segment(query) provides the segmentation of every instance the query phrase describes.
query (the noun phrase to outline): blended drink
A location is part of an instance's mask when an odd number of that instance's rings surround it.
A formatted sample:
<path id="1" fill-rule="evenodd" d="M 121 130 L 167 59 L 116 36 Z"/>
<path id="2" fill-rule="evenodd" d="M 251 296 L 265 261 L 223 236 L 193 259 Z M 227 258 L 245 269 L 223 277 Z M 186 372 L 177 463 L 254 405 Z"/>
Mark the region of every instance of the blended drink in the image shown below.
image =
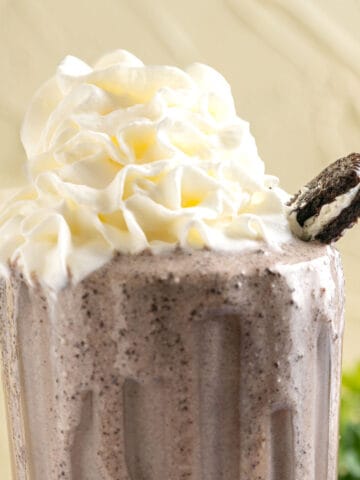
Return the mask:
<path id="1" fill-rule="evenodd" d="M 129 480 L 160 480 L 165 479 L 214 480 L 256 479 L 267 480 L 336 480 L 337 465 L 339 384 L 341 365 L 342 306 L 342 278 L 338 254 L 327 247 L 309 246 L 299 241 L 287 245 L 281 254 L 272 254 L 264 247 L 248 255 L 174 252 L 162 258 L 147 254 L 117 257 L 74 287 L 64 288 L 53 301 L 42 288 L 30 288 L 18 277 L 10 282 L 7 296 L 8 314 L 2 320 L 4 361 L 15 466 L 18 479 Z"/>
<path id="2" fill-rule="evenodd" d="M 287 218 L 286 195 L 277 185 L 277 179 L 266 174 L 247 124 L 237 117 L 228 84 L 217 72 L 199 63 L 183 71 L 173 67 L 147 67 L 127 52 L 119 51 L 104 57 L 93 68 L 71 56 L 60 65 L 56 76 L 37 93 L 27 115 L 21 136 L 28 156 L 30 184 L 3 206 L 0 218 L 0 254 L 4 278 L 1 284 L 1 325 L 2 361 L 8 407 L 15 479 L 20 480 L 333 480 L 337 479 L 338 416 L 343 322 L 343 278 L 339 254 L 330 246 L 300 241 L 291 234 Z"/>

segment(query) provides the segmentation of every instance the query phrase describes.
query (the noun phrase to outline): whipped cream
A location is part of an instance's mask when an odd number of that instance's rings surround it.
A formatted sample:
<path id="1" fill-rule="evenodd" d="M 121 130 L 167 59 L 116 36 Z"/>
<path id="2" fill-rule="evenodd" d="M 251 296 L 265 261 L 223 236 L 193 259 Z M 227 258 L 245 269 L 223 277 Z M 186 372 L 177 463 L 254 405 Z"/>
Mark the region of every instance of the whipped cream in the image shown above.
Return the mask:
<path id="1" fill-rule="evenodd" d="M 21 137 L 27 156 L 29 185 L 15 193 L 2 207 L 0 213 L 0 262 L 5 275 L 8 263 L 16 263 L 30 283 L 36 278 L 55 290 L 63 287 L 70 280 L 75 283 L 108 261 L 116 251 L 132 255 L 148 248 L 158 255 L 176 247 L 240 251 L 258 247 L 261 240 L 276 248 L 291 238 L 285 207 L 288 195 L 278 187 L 278 178 L 266 175 L 248 124 L 237 116 L 230 87 L 220 74 L 206 65 L 194 64 L 184 70 L 167 66 L 147 66 L 130 53 L 120 50 L 104 56 L 92 67 L 72 56 L 67 56 L 58 68 L 55 76 L 42 86 L 33 99 L 24 120 Z"/>

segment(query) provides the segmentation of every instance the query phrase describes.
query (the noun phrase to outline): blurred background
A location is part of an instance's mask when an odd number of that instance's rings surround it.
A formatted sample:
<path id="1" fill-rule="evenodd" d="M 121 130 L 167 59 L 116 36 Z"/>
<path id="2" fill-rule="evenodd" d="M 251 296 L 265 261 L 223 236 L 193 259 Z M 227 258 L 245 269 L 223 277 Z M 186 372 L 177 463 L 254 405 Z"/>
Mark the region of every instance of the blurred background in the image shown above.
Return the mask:
<path id="1" fill-rule="evenodd" d="M 360 2 L 356 0 L 78 0 L 0 0 L 0 188 L 11 188 L 25 183 L 24 156 L 19 139 L 20 124 L 27 105 L 36 88 L 54 73 L 57 63 L 67 54 L 71 53 L 91 63 L 105 52 L 118 48 L 128 49 L 147 63 L 185 65 L 195 61 L 207 63 L 219 70 L 232 86 L 239 115 L 250 122 L 261 155 L 267 166 L 267 172 L 279 176 L 283 187 L 290 192 L 294 192 L 328 163 L 353 151 L 360 151 Z M 351 391 L 360 392 L 360 375 L 355 366 L 360 357 L 360 297 L 359 292 L 360 272 L 360 228 L 351 230 L 338 245 L 343 255 L 346 278 L 347 309 L 344 354 L 344 367 L 349 373 L 345 389 L 351 400 L 345 399 L 344 411 L 348 412 L 354 402 Z M 3 399 L 0 391 L 0 480 L 10 480 Z M 360 460 L 358 476 L 346 476 L 342 478 L 360 478 Z"/>

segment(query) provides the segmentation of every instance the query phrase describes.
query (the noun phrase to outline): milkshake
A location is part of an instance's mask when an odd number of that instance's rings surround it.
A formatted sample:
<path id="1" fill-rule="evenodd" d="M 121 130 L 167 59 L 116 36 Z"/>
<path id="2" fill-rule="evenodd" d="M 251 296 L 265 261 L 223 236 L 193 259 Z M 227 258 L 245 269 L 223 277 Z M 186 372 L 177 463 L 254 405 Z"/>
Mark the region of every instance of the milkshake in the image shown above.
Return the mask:
<path id="1" fill-rule="evenodd" d="M 266 174 L 247 124 L 236 115 L 229 86 L 217 72 L 199 63 L 184 71 L 171 67 L 147 67 L 127 52 L 119 51 L 104 57 L 93 68 L 70 56 L 60 66 L 56 76 L 37 93 L 24 122 L 22 137 L 28 157 L 30 185 L 19 192 L 3 207 L 0 219 L 0 257 L 3 274 L 0 308 L 2 360 L 9 417 L 15 479 L 25 480 L 335 480 L 337 467 L 338 416 L 343 320 L 343 278 L 339 255 L 332 246 L 298 240 L 289 229 L 286 203 L 290 197 L 278 187 L 277 179 Z"/>
<path id="2" fill-rule="evenodd" d="M 9 402 L 15 469 L 18 479 L 135 480 L 183 479 L 200 480 L 260 479 L 265 480 L 336 479 L 338 432 L 338 412 L 341 352 L 343 286 L 339 256 L 333 249 L 317 245 L 309 246 L 299 241 L 287 245 L 281 254 L 275 254 L 263 245 L 249 256 L 209 252 L 175 252 L 160 259 L 153 255 L 119 256 L 75 286 L 63 289 L 54 301 L 41 287 L 31 288 L 18 276 L 12 279 L 1 309 L 9 308 L 2 320 L 5 384 Z"/>

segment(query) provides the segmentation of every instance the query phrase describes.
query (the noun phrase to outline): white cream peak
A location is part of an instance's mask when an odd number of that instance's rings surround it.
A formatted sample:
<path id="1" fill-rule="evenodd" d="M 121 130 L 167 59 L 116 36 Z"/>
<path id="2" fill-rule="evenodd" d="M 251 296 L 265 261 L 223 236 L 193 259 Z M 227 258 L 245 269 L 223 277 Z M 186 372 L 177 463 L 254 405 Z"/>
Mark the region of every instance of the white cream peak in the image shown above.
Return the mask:
<path id="1" fill-rule="evenodd" d="M 107 262 L 116 251 L 126 254 L 135 254 L 147 249 L 158 255 L 175 248 L 244 251 L 258 247 L 261 240 L 277 248 L 291 237 L 284 205 L 288 197 L 278 186 L 277 178 L 266 175 L 248 124 L 237 116 L 229 84 L 218 72 L 206 65 L 194 64 L 184 70 L 167 66 L 147 66 L 127 51 L 119 50 L 103 56 L 93 67 L 72 56 L 67 56 L 57 69 L 56 75 L 41 87 L 34 97 L 23 123 L 22 140 L 27 156 L 29 186 L 18 191 L 0 209 L 0 263 L 6 275 L 9 262 L 17 264 L 30 283 L 34 277 L 56 291 L 70 280 L 75 283 Z"/>

